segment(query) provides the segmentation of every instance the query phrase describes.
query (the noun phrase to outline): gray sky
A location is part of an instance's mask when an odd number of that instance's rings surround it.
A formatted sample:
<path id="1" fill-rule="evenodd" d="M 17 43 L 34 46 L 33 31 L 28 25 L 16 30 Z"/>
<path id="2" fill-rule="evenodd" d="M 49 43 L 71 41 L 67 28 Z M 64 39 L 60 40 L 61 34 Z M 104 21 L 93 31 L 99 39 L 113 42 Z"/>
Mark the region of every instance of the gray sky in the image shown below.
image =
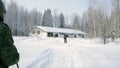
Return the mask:
<path id="1" fill-rule="evenodd" d="M 29 10 L 31 10 L 35 8 L 39 11 L 44 12 L 44 9 L 45 11 L 48 7 L 49 8 L 52 10 L 52 13 L 56 8 L 58 13 L 62 12 L 67 15 L 72 15 L 74 13 L 78 13 L 76 14 L 82 15 L 83 12 L 87 9 L 88 5 L 88 0 L 16 0 L 19 5 L 24 7 L 28 9 Z M 9 1 L 11 0 L 7 0 L 5 1 Z"/>

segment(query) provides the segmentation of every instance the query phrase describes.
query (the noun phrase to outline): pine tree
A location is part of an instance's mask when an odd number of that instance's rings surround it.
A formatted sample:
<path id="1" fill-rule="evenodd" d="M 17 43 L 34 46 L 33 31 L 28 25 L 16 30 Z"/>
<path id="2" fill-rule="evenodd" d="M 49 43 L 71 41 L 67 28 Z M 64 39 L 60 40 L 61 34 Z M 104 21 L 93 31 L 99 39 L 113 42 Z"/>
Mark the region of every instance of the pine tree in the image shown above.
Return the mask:
<path id="1" fill-rule="evenodd" d="M 53 26 L 53 20 L 52 16 L 51 11 L 52 10 L 49 9 L 45 10 L 43 18 L 42 26 L 54 27 Z"/>
<path id="2" fill-rule="evenodd" d="M 65 24 L 64 15 L 61 13 L 59 18 L 60 22 L 60 26 L 58 27 L 62 28 L 65 28 Z"/>
<path id="3" fill-rule="evenodd" d="M 80 21 L 78 15 L 75 15 L 73 22 L 73 29 L 80 29 Z"/>

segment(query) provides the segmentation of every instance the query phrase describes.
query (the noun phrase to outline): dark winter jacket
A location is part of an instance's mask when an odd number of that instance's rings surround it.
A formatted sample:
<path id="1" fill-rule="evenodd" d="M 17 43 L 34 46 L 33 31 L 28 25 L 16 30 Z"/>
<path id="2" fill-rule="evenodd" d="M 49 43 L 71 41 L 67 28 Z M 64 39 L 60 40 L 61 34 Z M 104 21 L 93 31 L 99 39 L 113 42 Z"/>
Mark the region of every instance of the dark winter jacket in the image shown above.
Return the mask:
<path id="1" fill-rule="evenodd" d="M 0 20 L 1 18 L 0 23 L 0 49 L 3 47 L 9 47 L 10 45 L 8 44 L 13 44 L 14 42 L 12 36 L 11 31 L 7 24 L 3 23 L 3 21 L 1 17 Z M 2 62 L 1 57 L 0 60 L 0 68 L 8 68 L 8 66 L 5 66 Z M 2 56 L 1 53 L 0 56 Z M 0 50 L 0 52 L 1 52 L 1 51 Z"/>
<path id="2" fill-rule="evenodd" d="M 64 34 L 64 39 L 66 40 L 68 36 L 67 34 Z"/>

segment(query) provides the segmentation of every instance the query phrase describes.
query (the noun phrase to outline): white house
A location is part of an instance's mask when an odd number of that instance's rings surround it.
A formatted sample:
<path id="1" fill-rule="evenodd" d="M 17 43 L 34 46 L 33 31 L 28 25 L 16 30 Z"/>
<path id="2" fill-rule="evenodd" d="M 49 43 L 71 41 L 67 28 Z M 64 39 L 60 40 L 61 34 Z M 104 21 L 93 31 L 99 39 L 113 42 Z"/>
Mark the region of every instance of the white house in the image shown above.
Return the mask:
<path id="1" fill-rule="evenodd" d="M 79 30 L 69 29 L 64 28 L 60 28 L 46 27 L 40 26 L 36 26 L 29 32 L 29 36 L 34 36 L 47 37 L 63 37 L 65 33 L 66 35 L 67 33 L 68 37 L 86 37 L 84 36 L 88 34 Z"/>

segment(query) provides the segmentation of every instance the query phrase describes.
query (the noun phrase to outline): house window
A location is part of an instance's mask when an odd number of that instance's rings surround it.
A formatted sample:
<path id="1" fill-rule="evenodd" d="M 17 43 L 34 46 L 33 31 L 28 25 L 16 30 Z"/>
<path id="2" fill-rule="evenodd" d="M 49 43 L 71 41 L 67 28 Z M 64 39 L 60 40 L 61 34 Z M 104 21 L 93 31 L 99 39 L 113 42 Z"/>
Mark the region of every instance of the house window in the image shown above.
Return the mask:
<path id="1" fill-rule="evenodd" d="M 49 32 L 47 34 L 48 37 L 53 37 L 53 33 Z"/>
<path id="2" fill-rule="evenodd" d="M 35 34 L 35 31 L 31 32 L 34 34 Z"/>
<path id="3" fill-rule="evenodd" d="M 74 35 L 74 38 L 76 38 L 76 35 Z"/>
<path id="4" fill-rule="evenodd" d="M 58 37 L 58 34 L 55 34 L 54 37 Z"/>
<path id="5" fill-rule="evenodd" d="M 40 31 L 37 31 L 37 34 L 40 34 Z"/>

